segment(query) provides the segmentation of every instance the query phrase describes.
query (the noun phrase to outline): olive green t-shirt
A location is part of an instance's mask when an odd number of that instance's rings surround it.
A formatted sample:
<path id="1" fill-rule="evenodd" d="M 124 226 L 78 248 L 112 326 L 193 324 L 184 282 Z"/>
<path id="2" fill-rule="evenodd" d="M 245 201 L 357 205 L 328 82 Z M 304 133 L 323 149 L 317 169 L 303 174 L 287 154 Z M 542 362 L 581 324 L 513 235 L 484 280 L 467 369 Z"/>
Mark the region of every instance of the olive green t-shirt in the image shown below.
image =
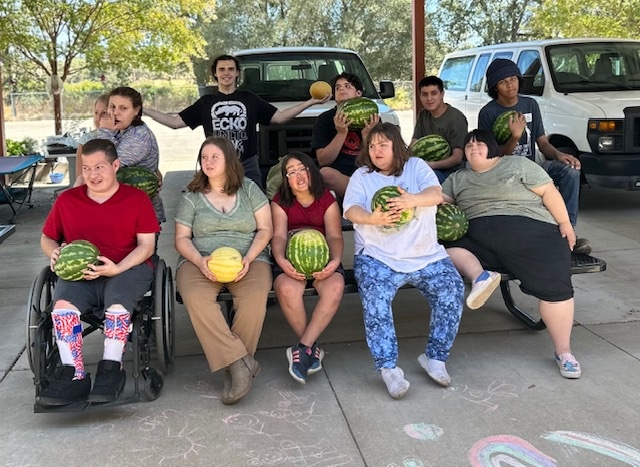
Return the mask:
<path id="1" fill-rule="evenodd" d="M 542 198 L 530 189 L 553 182 L 545 170 L 534 162 L 524 157 L 512 156 L 503 156 L 493 168 L 486 172 L 478 173 L 469 168 L 457 171 L 449 176 L 442 185 L 442 192 L 455 199 L 456 204 L 464 211 L 469 219 L 487 216 L 503 215 L 522 216 L 549 223 L 557 224 L 553 217 L 542 203 Z"/>
<path id="2" fill-rule="evenodd" d="M 202 193 L 190 192 L 185 193 L 180 203 L 175 217 L 175 221 L 192 229 L 194 246 L 204 255 L 208 255 L 217 248 L 225 246 L 235 248 L 244 256 L 251 246 L 257 229 L 257 225 L 254 213 L 268 203 L 266 196 L 254 182 L 245 177 L 242 186 L 237 192 L 236 203 L 230 212 L 224 213 L 215 208 Z M 266 247 L 256 259 L 270 263 L 269 253 Z M 179 264 L 185 261 L 181 257 Z"/>

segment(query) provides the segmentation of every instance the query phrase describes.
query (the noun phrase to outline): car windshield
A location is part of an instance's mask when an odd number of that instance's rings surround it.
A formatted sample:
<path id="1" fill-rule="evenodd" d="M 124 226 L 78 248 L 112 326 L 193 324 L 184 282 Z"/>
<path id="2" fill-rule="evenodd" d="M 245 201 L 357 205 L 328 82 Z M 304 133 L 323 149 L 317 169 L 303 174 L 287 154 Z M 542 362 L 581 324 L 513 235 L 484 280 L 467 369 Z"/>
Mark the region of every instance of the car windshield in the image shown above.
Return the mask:
<path id="1" fill-rule="evenodd" d="M 309 89 L 312 83 L 318 80 L 322 80 L 330 83 L 335 76 L 344 72 L 355 74 L 362 80 L 364 89 L 363 95 L 376 100 L 379 95 L 369 75 L 359 57 L 354 54 L 338 52 L 302 51 L 244 55 L 240 54 L 236 56 L 241 65 L 241 84 L 239 88 L 249 90 L 266 100 L 270 102 L 305 101 L 310 98 Z"/>
<path id="2" fill-rule="evenodd" d="M 587 92 L 629 90 L 640 90 L 640 42 L 586 42 L 549 46 L 546 51 L 550 67 L 551 77 L 558 92 Z"/>

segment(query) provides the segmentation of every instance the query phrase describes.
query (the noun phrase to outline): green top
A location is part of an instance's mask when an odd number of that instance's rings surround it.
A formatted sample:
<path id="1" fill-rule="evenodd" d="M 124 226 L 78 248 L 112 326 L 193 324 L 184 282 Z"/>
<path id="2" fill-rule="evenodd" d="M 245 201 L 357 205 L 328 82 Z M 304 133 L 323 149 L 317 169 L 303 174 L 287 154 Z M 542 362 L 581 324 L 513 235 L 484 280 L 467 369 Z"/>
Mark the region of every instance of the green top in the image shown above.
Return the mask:
<path id="1" fill-rule="evenodd" d="M 442 185 L 443 193 L 455 199 L 456 204 L 463 210 L 469 219 L 487 216 L 503 215 L 522 216 L 549 223 L 556 224 L 555 220 L 543 204 L 542 198 L 530 189 L 553 182 L 545 170 L 534 162 L 524 157 L 510 156 L 505 156 L 500 159 L 499 163 L 487 172 L 477 173 L 469 168 L 457 171 L 449 176 Z"/>
<path id="2" fill-rule="evenodd" d="M 244 257 L 249 249 L 254 239 L 257 227 L 254 213 L 268 203 L 266 196 L 254 182 L 245 177 L 242 186 L 237 192 L 236 203 L 230 212 L 224 213 L 215 208 L 202 193 L 188 192 L 182 198 L 175 217 L 175 221 L 192 229 L 194 246 L 204 255 L 210 255 L 212 251 L 223 246 L 237 249 Z M 270 263 L 268 248 L 265 248 L 255 259 Z M 180 258 L 179 265 L 184 262 L 184 258 Z"/>

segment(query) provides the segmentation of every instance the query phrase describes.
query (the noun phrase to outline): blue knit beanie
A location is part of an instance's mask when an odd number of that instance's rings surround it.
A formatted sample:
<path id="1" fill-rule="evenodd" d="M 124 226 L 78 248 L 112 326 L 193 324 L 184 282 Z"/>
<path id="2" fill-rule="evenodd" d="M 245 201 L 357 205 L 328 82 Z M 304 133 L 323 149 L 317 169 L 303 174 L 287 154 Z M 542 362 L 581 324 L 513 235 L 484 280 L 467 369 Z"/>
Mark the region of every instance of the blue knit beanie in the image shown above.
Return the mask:
<path id="1" fill-rule="evenodd" d="M 498 58 L 491 62 L 486 72 L 486 80 L 488 89 L 494 89 L 498 83 L 505 78 L 513 76 L 522 77 L 522 75 L 516 64 L 512 60 Z"/>

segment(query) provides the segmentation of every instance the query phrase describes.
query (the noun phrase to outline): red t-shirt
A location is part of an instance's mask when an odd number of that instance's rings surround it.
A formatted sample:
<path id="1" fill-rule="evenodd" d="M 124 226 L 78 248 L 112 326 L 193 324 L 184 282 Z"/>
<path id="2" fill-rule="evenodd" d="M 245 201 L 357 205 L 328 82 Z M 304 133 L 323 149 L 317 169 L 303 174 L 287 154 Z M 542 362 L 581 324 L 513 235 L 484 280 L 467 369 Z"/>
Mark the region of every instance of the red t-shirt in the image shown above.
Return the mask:
<path id="1" fill-rule="evenodd" d="M 107 257 L 117 264 L 137 247 L 137 233 L 159 233 L 159 226 L 151 200 L 142 190 L 121 183 L 117 192 L 104 203 L 98 203 L 87 196 L 87 189 L 85 185 L 63 191 L 55 202 L 45 222 L 42 232 L 47 236 L 61 243 L 81 239 L 89 241 L 97 247 L 102 255 Z"/>
<path id="2" fill-rule="evenodd" d="M 304 207 L 294 198 L 293 204 L 289 207 L 281 206 L 279 192 L 274 196 L 273 201 L 279 205 L 284 210 L 288 217 L 288 231 L 311 227 L 319 231 L 324 235 L 325 233 L 324 216 L 326 211 L 336 200 L 329 190 L 325 189 L 320 199 L 316 199 L 310 206 Z"/>

